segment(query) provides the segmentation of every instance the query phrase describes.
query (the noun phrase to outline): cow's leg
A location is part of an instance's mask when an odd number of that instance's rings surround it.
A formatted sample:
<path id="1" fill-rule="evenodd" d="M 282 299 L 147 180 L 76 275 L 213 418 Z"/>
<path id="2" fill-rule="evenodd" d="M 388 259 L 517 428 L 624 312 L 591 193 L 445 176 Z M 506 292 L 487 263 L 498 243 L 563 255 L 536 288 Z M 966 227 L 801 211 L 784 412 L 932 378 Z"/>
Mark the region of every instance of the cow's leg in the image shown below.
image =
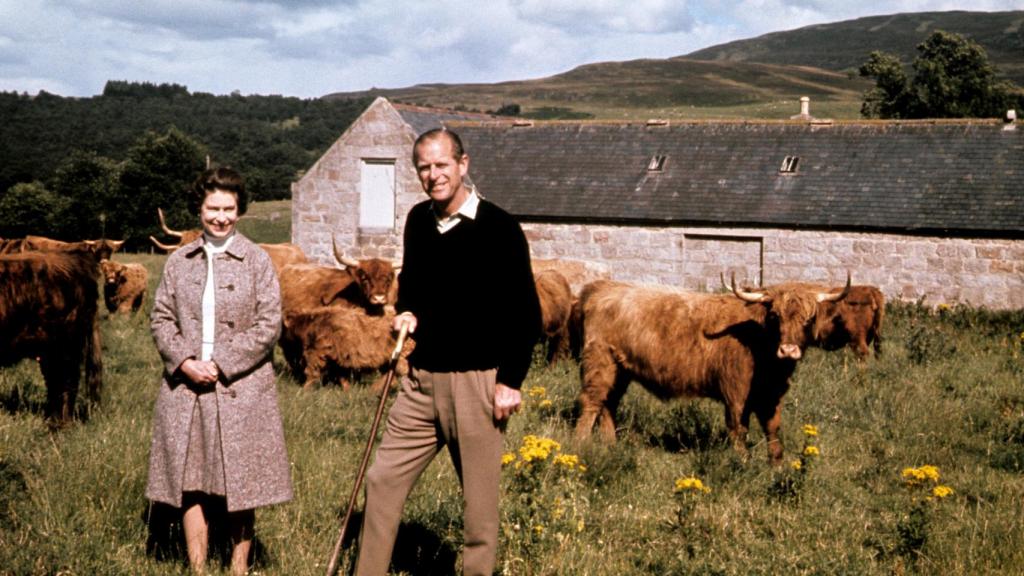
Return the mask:
<path id="1" fill-rule="evenodd" d="M 615 417 L 619 404 L 627 389 L 631 380 L 631 375 L 622 370 L 620 368 L 617 372 L 614 385 L 604 402 L 604 406 L 598 417 L 597 423 L 598 429 L 604 439 L 609 442 L 614 442 L 616 437 L 616 432 Z"/>
<path id="2" fill-rule="evenodd" d="M 47 402 L 45 410 L 45 416 L 52 426 L 61 427 L 71 422 L 78 389 L 79 370 L 80 360 L 63 357 L 56 358 L 44 356 L 40 360 L 40 367 L 45 383 L 47 391 Z"/>
<path id="3" fill-rule="evenodd" d="M 617 367 L 607 346 L 591 341 L 585 347 L 580 368 L 581 376 L 581 389 L 579 400 L 581 410 L 575 433 L 577 439 L 584 439 L 589 437 L 597 417 L 605 408 L 605 404 L 609 394 L 613 390 L 616 381 Z"/>
<path id="4" fill-rule="evenodd" d="M 724 399 L 726 424 L 732 445 L 735 451 L 745 459 L 748 457 L 748 449 L 746 444 L 749 426 L 750 411 L 746 407 L 745 399 L 731 396 L 727 394 Z"/>
<path id="5" fill-rule="evenodd" d="M 568 326 L 564 325 L 550 338 L 548 345 L 548 363 L 553 364 L 560 360 L 565 359 L 569 357 L 569 345 Z"/>
<path id="6" fill-rule="evenodd" d="M 317 382 L 321 380 L 325 363 L 319 355 L 313 354 L 308 354 L 303 357 L 303 364 L 305 365 L 304 376 L 304 381 L 303 388 L 309 390 L 313 388 Z"/>
<path id="7" fill-rule="evenodd" d="M 768 454 L 769 463 L 777 466 L 781 464 L 783 455 L 783 445 L 779 436 L 779 432 L 781 425 L 781 411 L 782 403 L 781 398 L 771 401 L 762 403 L 755 408 L 755 413 L 761 426 L 764 431 L 767 444 Z"/>

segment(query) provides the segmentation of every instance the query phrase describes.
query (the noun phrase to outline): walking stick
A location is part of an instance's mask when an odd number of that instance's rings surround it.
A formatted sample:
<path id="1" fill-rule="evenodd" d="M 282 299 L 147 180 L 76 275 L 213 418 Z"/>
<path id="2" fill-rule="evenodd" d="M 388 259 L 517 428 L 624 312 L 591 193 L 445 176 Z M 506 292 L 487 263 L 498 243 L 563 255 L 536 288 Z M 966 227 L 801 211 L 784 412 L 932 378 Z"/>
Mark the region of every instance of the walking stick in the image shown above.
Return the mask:
<path id="1" fill-rule="evenodd" d="M 338 568 L 338 562 L 347 527 L 353 513 L 361 486 L 376 437 L 379 424 L 383 414 L 394 375 L 397 361 L 403 348 L 408 329 L 408 323 L 403 323 L 398 336 L 396 344 L 389 361 L 389 365 L 379 403 L 372 424 L 368 440 L 349 500 L 347 510 L 341 524 L 340 532 L 333 550 L 327 571 L 327 576 L 334 576 Z"/>

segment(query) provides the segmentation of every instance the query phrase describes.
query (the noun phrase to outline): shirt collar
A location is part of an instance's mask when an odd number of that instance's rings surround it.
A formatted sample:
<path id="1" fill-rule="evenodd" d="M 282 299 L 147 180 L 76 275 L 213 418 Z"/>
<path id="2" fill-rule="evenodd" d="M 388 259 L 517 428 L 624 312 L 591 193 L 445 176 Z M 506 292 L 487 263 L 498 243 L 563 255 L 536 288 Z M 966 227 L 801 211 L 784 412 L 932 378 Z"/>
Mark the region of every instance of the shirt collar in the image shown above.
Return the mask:
<path id="1" fill-rule="evenodd" d="M 476 187 L 464 183 L 468 190 L 468 195 L 466 199 L 457 211 L 450 216 L 441 216 L 434 210 L 435 219 L 439 232 L 444 233 L 451 229 L 455 226 L 464 218 L 475 220 L 480 202 L 480 197 L 475 188 Z"/>

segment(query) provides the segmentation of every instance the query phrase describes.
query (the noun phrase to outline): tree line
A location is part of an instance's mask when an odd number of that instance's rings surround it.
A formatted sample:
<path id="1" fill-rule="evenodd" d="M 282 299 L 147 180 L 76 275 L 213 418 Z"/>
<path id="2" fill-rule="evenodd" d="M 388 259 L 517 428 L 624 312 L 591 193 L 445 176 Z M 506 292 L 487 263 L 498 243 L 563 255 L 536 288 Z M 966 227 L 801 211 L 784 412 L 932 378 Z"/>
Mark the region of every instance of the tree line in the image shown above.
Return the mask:
<path id="1" fill-rule="evenodd" d="M 148 235 L 159 233 L 156 207 L 163 207 L 170 227 L 187 228 L 195 226 L 194 218 L 186 213 L 183 191 L 206 165 L 206 160 L 236 168 L 246 176 L 248 191 L 254 201 L 290 198 L 290 184 L 312 165 L 369 104 L 369 99 L 303 99 L 278 96 L 217 96 L 206 93 L 191 93 L 182 85 L 109 81 L 101 95 L 88 98 L 63 97 L 43 92 L 35 96 L 0 91 L 0 190 L 0 237 L 9 239 L 35 233 L 68 240 L 105 237 L 128 240 L 127 249 L 146 248 Z"/>

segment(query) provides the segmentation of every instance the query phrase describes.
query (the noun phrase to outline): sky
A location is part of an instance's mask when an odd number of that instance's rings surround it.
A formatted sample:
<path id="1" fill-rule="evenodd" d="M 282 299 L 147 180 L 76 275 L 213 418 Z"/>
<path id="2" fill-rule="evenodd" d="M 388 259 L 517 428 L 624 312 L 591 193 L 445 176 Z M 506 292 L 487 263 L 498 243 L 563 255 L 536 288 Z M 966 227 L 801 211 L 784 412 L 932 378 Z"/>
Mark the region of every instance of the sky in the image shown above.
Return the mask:
<path id="1" fill-rule="evenodd" d="M 893 13 L 954 10 L 996 11 L 1024 9 L 1024 0 L 885 0 L 271 0 L 0 0 L 0 90 L 85 97 L 99 95 L 108 80 L 181 84 L 193 92 L 280 95 L 313 98 L 336 92 L 405 87 L 425 83 L 490 83 L 552 76 L 588 63 L 678 56 L 722 43 L 810 25 Z"/>

